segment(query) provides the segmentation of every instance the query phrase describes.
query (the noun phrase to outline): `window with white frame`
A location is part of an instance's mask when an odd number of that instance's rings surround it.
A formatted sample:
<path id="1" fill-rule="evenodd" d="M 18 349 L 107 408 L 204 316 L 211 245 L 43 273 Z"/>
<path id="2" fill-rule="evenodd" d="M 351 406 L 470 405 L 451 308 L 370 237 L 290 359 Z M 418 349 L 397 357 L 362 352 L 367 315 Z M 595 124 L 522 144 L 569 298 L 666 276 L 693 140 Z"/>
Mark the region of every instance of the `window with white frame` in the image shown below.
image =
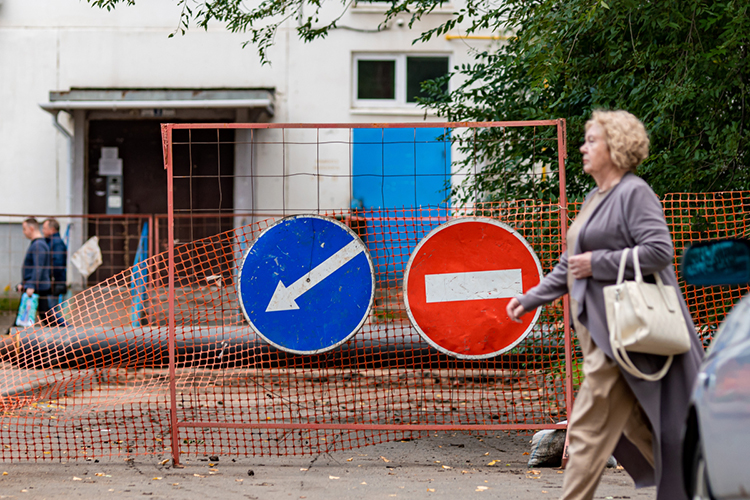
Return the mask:
<path id="1" fill-rule="evenodd" d="M 353 60 L 353 102 L 356 107 L 410 107 L 416 102 L 417 98 L 425 95 L 421 88 L 421 83 L 446 75 L 449 71 L 449 56 L 433 54 L 355 54 Z"/>

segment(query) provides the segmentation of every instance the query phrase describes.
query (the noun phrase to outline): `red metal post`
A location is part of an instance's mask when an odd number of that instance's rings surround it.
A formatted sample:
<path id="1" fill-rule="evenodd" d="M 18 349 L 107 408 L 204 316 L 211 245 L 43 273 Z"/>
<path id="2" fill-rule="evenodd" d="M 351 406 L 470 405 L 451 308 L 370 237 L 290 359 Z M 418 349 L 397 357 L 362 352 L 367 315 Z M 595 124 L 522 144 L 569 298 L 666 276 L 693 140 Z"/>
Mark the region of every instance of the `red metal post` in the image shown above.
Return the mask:
<path id="1" fill-rule="evenodd" d="M 565 160 L 567 156 L 566 119 L 559 119 L 557 124 L 558 140 L 559 181 L 560 185 L 559 207 L 560 217 L 561 251 L 567 251 L 567 240 L 568 212 L 566 190 Z M 570 304 L 569 297 L 567 293 L 563 298 L 564 338 L 565 362 L 565 382 L 566 404 L 566 414 L 569 421 L 573 405 L 572 360 L 570 321 Z M 568 440 L 567 435 L 563 454 L 562 465 L 564 469 L 568 458 Z"/>
<path id="2" fill-rule="evenodd" d="M 178 423 L 180 427 L 189 428 L 228 428 L 275 429 L 334 430 L 380 431 L 406 431 L 419 432 L 428 430 L 435 431 L 483 431 L 506 430 L 566 429 L 566 424 L 426 424 L 422 423 L 408 424 L 348 424 L 334 423 L 330 424 L 296 423 L 272 423 L 250 422 L 246 423 L 232 422 L 209 422 L 191 421 Z"/>
<path id="3" fill-rule="evenodd" d="M 153 313 L 153 303 L 155 286 L 156 264 L 154 257 L 155 254 L 154 249 L 154 217 L 152 213 L 148 217 L 149 230 L 148 231 L 148 266 L 147 293 L 148 301 L 144 310 L 147 324 L 151 324 L 155 317 Z"/>
<path id="4" fill-rule="evenodd" d="M 148 251 L 148 258 L 153 257 L 155 254 L 154 239 L 153 241 L 154 233 L 154 219 L 153 214 L 148 214 L 148 221 L 149 226 L 148 237 L 149 242 Z"/>
<path id="5" fill-rule="evenodd" d="M 498 127 L 556 126 L 560 120 L 532 120 L 530 121 L 502 121 L 480 122 L 409 122 L 387 123 L 266 123 L 189 123 L 169 124 L 174 129 L 313 129 L 317 128 L 332 129 L 388 128 L 471 128 Z"/>
<path id="6" fill-rule="evenodd" d="M 168 236 L 168 332 L 169 366 L 170 420 L 173 466 L 179 467 L 180 448 L 179 443 L 179 430 L 177 418 L 176 395 L 175 321 L 174 258 L 174 202 L 173 179 L 172 130 L 172 124 L 162 124 L 162 136 L 165 161 L 165 167 L 167 172 Z"/>
<path id="7" fill-rule="evenodd" d="M 154 216 L 154 255 L 158 254 L 160 253 L 159 240 L 160 235 L 159 232 L 159 227 L 161 216 L 158 214 Z"/>

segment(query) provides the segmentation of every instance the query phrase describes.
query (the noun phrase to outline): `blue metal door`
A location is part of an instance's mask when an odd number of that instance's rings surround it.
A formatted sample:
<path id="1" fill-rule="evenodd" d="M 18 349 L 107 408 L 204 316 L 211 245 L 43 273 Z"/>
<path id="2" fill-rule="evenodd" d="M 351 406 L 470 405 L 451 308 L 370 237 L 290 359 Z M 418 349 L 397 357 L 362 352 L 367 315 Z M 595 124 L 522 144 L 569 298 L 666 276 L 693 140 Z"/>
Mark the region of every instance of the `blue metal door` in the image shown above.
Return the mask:
<path id="1" fill-rule="evenodd" d="M 366 242 L 373 258 L 380 286 L 400 280 L 412 251 L 424 235 L 446 219 L 450 185 L 451 164 L 449 131 L 442 128 L 381 128 L 375 129 L 353 129 L 353 208 L 359 208 L 367 224 Z"/>

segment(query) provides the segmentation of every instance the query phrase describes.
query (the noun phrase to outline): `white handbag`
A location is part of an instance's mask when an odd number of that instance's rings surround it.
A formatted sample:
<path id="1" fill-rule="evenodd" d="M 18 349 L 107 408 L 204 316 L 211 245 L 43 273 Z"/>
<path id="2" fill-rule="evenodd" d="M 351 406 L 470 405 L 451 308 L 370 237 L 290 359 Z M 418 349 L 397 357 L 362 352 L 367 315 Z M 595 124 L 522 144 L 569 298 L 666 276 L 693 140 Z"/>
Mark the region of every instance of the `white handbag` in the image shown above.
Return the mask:
<path id="1" fill-rule="evenodd" d="M 674 355 L 687 352 L 691 348 L 690 336 L 675 288 L 664 284 L 658 273 L 654 274 L 656 284 L 644 283 L 638 256 L 638 245 L 633 250 L 633 258 L 635 281 L 623 281 L 629 248 L 624 250 L 621 257 L 616 284 L 604 287 L 604 294 L 607 322 L 613 355 L 623 369 L 634 376 L 651 381 L 657 381 L 665 376 L 672 364 Z M 663 368 L 654 374 L 643 373 L 637 368 L 628 355 L 627 351 L 669 356 Z"/>

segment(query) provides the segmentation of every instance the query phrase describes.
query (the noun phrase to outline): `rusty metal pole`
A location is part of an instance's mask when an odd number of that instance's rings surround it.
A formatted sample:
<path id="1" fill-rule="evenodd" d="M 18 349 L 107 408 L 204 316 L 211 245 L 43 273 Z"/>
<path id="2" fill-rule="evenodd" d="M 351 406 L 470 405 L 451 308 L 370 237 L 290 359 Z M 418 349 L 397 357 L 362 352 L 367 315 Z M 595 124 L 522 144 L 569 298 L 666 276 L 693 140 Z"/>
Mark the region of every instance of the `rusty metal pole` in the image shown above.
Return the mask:
<path id="1" fill-rule="evenodd" d="M 167 172 L 168 236 L 168 331 L 169 366 L 170 419 L 170 426 L 173 466 L 180 467 L 179 458 L 180 454 L 179 437 L 179 430 L 177 418 L 176 396 L 175 321 L 174 258 L 174 201 L 173 178 L 172 131 L 172 124 L 162 124 L 162 136 L 165 164 Z"/>
<path id="2" fill-rule="evenodd" d="M 567 232 L 568 213 L 566 189 L 565 161 L 567 154 L 566 119 L 559 119 L 557 124 L 558 140 L 559 181 L 560 185 L 559 207 L 560 219 L 561 251 L 564 252 L 567 248 L 566 240 Z M 572 411 L 573 403 L 572 364 L 572 348 L 570 325 L 570 306 L 569 295 L 566 294 L 563 298 L 564 337 L 566 413 L 568 422 Z M 568 458 L 568 438 L 566 433 L 562 462 L 562 469 L 566 466 Z"/>

